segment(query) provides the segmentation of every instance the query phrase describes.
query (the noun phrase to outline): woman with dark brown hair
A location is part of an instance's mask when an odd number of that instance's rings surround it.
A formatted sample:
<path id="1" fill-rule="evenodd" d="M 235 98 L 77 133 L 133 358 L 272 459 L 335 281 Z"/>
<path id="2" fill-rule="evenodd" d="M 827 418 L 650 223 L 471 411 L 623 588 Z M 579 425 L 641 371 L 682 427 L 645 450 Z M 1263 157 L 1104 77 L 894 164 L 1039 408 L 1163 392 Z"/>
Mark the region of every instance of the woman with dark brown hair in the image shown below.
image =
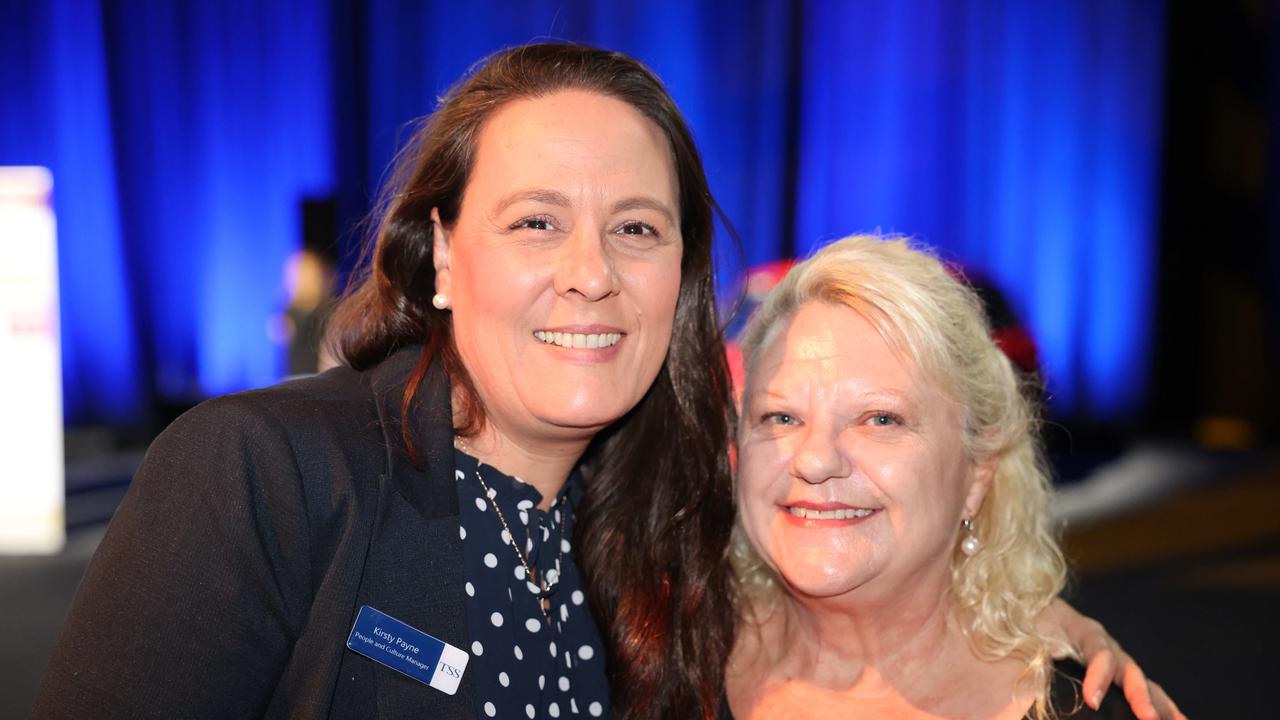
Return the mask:
<path id="1" fill-rule="evenodd" d="M 629 56 L 574 45 L 545 44 L 500 51 L 454 88 L 416 134 L 384 199 L 367 271 L 336 312 L 330 334 L 343 365 L 322 375 L 210 401 L 183 416 L 155 441 L 85 576 L 35 707 L 36 717 L 654 717 L 715 716 L 735 622 L 726 552 L 734 517 L 729 457 L 734 414 L 714 301 L 711 247 L 714 204 L 688 128 L 658 79 Z M 1085 642 L 1110 643 L 1093 625 L 1077 622 Z"/>
<path id="2" fill-rule="evenodd" d="M 158 437 L 89 568 L 59 643 L 35 710 L 39 716 L 533 717 L 714 711 L 733 628 L 725 550 L 734 518 L 728 452 L 733 413 L 714 298 L 711 252 L 713 203 L 689 130 L 656 76 L 625 55 L 570 45 L 534 45 L 497 53 L 455 87 L 417 133 L 385 195 L 367 273 L 336 311 L 330 335 L 344 366 L 312 378 L 205 402 Z M 427 661 L 428 635 L 448 646 Z"/>

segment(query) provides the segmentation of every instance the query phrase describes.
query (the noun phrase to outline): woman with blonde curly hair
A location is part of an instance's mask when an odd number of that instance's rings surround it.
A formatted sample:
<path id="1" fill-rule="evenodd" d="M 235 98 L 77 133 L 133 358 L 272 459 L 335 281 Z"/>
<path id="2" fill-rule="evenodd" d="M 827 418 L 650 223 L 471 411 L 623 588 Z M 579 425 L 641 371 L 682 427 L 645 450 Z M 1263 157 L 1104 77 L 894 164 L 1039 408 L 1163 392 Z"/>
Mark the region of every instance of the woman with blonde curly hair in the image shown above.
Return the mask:
<path id="1" fill-rule="evenodd" d="M 1106 697 L 1097 716 L 1078 699 L 1080 684 L 1067 678 L 1079 670 L 1051 658 L 1075 653 L 1036 624 L 1063 586 L 1066 569 L 1049 517 L 1050 481 L 1036 437 L 1036 418 L 1013 368 L 992 340 L 980 299 L 936 258 L 902 238 L 854 236 L 833 243 L 792 270 L 755 315 L 742 342 L 748 370 L 739 435 L 739 523 L 734 551 L 740 591 L 740 630 L 727 672 L 727 704 L 736 717 L 996 718 L 1133 717 L 1122 700 Z"/>

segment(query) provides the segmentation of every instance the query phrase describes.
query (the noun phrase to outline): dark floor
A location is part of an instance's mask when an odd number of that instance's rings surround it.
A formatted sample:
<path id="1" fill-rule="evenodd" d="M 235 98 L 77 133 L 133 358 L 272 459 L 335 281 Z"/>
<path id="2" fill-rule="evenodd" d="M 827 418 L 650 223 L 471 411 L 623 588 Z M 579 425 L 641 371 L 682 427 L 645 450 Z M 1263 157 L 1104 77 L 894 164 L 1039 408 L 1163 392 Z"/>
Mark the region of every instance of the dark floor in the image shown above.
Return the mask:
<path id="1" fill-rule="evenodd" d="M 1062 489 L 1064 507 L 1071 507 L 1065 547 L 1079 573 L 1069 595 L 1078 608 L 1102 621 L 1154 678 L 1161 682 L 1192 720 L 1280 717 L 1272 701 L 1263 703 L 1280 663 L 1271 658 L 1280 641 L 1280 457 L 1260 456 L 1198 464 L 1176 455 L 1174 465 L 1196 469 L 1195 476 L 1175 477 L 1158 488 L 1140 477 L 1137 464 L 1170 475 L 1167 453 L 1159 463 L 1125 463 L 1098 474 L 1099 482 L 1070 484 Z M 135 458 L 118 461 L 97 480 L 85 479 L 95 473 L 69 469 L 68 518 L 77 518 L 64 553 L 53 557 L 0 557 L 0 615 L 5 641 L 0 644 L 0 719 L 26 717 L 79 577 L 104 529 L 103 523 L 124 489 L 118 475 Z"/>
<path id="2" fill-rule="evenodd" d="M 83 571 L 105 528 L 99 525 L 73 531 L 62 554 L 52 557 L 0 557 L 0 621 L 3 625 L 4 642 L 0 644 L 0 719 L 24 718 L 28 715 L 59 629 L 62 624 Z"/>
<path id="3" fill-rule="evenodd" d="M 1280 458 L 1270 457 L 1236 468 L 1233 474 L 1185 487 L 1151 505 L 1070 531 L 1064 544 L 1079 576 L 1070 596 L 1080 610 L 1102 621 L 1193 720 L 1280 717 L 1270 685 L 1280 667 L 1273 654 L 1280 645 Z"/>

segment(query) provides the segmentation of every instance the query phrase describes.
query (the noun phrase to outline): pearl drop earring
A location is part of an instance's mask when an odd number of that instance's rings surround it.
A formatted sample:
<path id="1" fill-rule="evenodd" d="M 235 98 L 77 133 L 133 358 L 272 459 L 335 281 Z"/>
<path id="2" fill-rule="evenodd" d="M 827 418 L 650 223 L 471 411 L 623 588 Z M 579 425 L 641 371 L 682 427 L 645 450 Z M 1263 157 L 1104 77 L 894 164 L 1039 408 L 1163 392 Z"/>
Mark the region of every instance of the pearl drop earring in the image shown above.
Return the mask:
<path id="1" fill-rule="evenodd" d="M 960 545 L 961 551 L 967 556 L 973 556 L 978 550 L 980 546 L 980 542 L 975 533 L 973 520 L 970 518 L 962 519 L 962 527 L 965 532 L 965 536 Z"/>
<path id="2" fill-rule="evenodd" d="M 449 304 L 449 300 L 448 296 L 442 293 L 435 293 L 432 298 L 432 304 L 436 309 L 443 310 L 448 308 Z"/>

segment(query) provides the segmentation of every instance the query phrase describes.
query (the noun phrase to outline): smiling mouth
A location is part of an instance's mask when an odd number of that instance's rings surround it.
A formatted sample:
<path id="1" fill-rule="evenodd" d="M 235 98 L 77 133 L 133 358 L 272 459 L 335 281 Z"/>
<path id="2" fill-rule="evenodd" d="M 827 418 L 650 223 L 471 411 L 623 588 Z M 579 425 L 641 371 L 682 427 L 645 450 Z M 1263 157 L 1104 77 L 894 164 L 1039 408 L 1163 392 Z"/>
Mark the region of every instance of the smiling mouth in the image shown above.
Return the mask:
<path id="1" fill-rule="evenodd" d="M 859 508 L 843 508 L 824 510 L 794 506 L 789 506 L 785 509 L 791 515 L 798 518 L 816 520 L 839 520 L 863 518 L 875 513 L 875 509 Z"/>
<path id="2" fill-rule="evenodd" d="M 545 344 L 574 349 L 593 349 L 610 347 L 617 344 L 623 338 L 623 333 L 573 333 L 542 331 L 534 331 L 533 336 Z"/>

